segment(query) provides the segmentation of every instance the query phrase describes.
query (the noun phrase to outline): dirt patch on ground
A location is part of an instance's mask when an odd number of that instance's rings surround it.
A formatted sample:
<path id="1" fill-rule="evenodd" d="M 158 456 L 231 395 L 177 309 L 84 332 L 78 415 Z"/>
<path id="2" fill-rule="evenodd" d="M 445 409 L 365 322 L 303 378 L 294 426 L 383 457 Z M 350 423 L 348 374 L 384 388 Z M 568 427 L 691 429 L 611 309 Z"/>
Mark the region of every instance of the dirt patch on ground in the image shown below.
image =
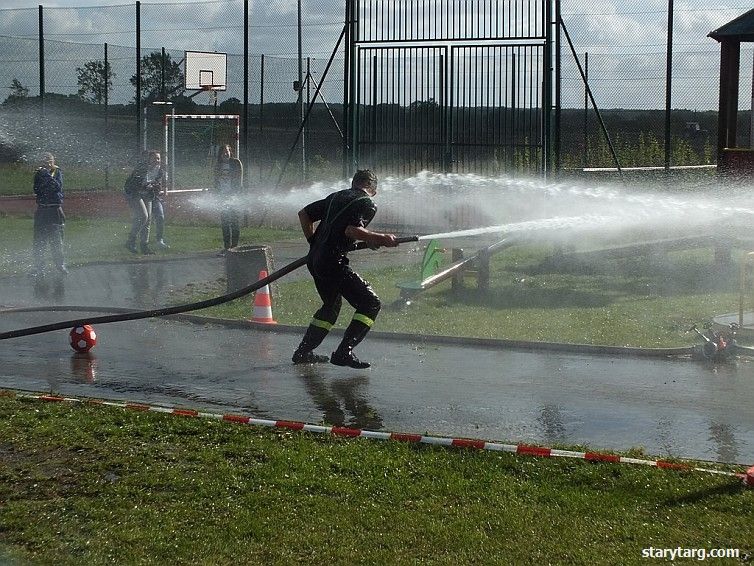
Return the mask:
<path id="1" fill-rule="evenodd" d="M 119 191 L 89 191 L 66 193 L 63 207 L 67 217 L 122 218 L 130 218 L 130 212 L 123 193 Z M 197 194 L 193 192 L 168 194 L 165 198 L 165 204 L 171 220 L 210 221 L 218 220 L 212 214 L 198 210 L 191 200 Z M 0 198 L 0 215 L 25 216 L 32 216 L 36 208 L 34 196 L 7 196 Z"/>

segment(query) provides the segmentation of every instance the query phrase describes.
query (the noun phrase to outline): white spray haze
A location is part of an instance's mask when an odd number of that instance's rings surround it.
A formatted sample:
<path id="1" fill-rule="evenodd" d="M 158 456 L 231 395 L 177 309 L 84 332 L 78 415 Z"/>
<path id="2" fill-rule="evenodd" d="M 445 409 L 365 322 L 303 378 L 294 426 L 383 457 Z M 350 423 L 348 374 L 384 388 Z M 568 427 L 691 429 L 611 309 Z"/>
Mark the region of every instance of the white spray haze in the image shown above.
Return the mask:
<path id="1" fill-rule="evenodd" d="M 734 194 L 723 185 L 705 191 L 692 193 L 636 187 L 578 184 L 571 182 L 547 183 L 539 179 L 488 177 L 472 174 L 442 174 L 423 172 L 409 178 L 387 177 L 381 179 L 375 201 L 379 209 L 374 225 L 406 233 L 430 234 L 437 238 L 497 236 L 501 233 L 546 233 L 550 238 L 562 231 L 572 235 L 576 231 L 607 237 L 625 237 L 632 233 L 655 238 L 674 237 L 738 225 L 748 227 L 754 214 L 752 187 Z M 309 203 L 348 186 L 347 181 L 331 183 L 315 183 L 309 186 L 279 191 L 255 189 L 247 196 L 236 197 L 235 205 L 255 219 L 277 226 L 297 226 L 297 210 Z M 226 201 L 211 193 L 194 198 L 194 205 L 204 210 L 217 210 Z"/>

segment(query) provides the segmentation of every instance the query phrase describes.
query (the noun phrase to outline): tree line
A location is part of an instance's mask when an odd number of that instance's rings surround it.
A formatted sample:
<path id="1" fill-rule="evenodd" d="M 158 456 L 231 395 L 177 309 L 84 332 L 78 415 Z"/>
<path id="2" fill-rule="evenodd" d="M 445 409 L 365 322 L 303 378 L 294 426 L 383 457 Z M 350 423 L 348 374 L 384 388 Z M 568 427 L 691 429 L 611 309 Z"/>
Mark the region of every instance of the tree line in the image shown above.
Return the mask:
<path id="1" fill-rule="evenodd" d="M 141 62 L 141 100 L 148 103 L 160 100 L 168 101 L 183 95 L 184 89 L 184 75 L 179 63 L 173 60 L 169 53 L 163 54 L 158 50 L 142 57 Z M 102 60 L 91 60 L 76 68 L 78 90 L 76 97 L 88 102 L 96 104 L 104 104 L 113 89 L 113 80 L 116 75 L 109 62 Z M 18 79 L 14 78 L 9 86 L 10 93 L 3 103 L 8 104 L 29 98 L 29 89 L 22 84 Z M 135 73 L 129 80 L 135 89 L 137 85 L 137 77 Z M 134 94 L 134 103 L 137 95 Z"/>

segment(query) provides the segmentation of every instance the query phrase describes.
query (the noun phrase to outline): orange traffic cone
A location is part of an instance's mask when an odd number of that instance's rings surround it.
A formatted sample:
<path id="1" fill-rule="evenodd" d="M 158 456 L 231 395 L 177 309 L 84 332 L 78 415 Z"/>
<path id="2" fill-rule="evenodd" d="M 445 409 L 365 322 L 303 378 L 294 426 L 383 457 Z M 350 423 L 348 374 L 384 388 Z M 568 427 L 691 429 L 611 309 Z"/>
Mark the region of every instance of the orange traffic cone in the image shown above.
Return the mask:
<path id="1" fill-rule="evenodd" d="M 250 320 L 253 322 L 269 324 L 274 324 L 278 323 L 272 318 L 271 298 L 269 286 L 265 284 L 262 288 L 255 292 L 254 298 L 252 319 Z M 262 270 L 259 274 L 259 280 L 265 278 L 269 275 L 266 270 Z"/>

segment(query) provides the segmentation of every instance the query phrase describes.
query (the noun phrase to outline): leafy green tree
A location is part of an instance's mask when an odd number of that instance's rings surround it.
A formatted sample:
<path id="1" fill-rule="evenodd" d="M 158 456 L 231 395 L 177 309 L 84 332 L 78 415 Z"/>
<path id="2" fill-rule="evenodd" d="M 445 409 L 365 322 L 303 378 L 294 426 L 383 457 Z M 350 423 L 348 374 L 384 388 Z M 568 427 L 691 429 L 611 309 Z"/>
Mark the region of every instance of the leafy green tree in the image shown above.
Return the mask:
<path id="1" fill-rule="evenodd" d="M 19 101 L 28 98 L 29 91 L 28 88 L 24 87 L 17 78 L 13 78 L 9 87 L 10 91 L 9 95 L 4 102 L 4 104 L 7 104 Z"/>
<path id="2" fill-rule="evenodd" d="M 170 100 L 183 92 L 184 88 L 184 76 L 178 62 L 173 61 L 169 53 L 165 53 L 164 62 L 161 51 L 155 51 L 141 58 L 141 98 L 146 103 L 162 100 Z M 131 84 L 136 88 L 137 80 L 135 73 L 130 79 Z"/>
<path id="3" fill-rule="evenodd" d="M 107 94 L 112 91 L 112 81 L 115 75 L 109 62 L 106 64 L 102 61 L 89 61 L 82 67 L 77 67 L 78 96 L 84 100 L 98 104 L 104 103 Z"/>

